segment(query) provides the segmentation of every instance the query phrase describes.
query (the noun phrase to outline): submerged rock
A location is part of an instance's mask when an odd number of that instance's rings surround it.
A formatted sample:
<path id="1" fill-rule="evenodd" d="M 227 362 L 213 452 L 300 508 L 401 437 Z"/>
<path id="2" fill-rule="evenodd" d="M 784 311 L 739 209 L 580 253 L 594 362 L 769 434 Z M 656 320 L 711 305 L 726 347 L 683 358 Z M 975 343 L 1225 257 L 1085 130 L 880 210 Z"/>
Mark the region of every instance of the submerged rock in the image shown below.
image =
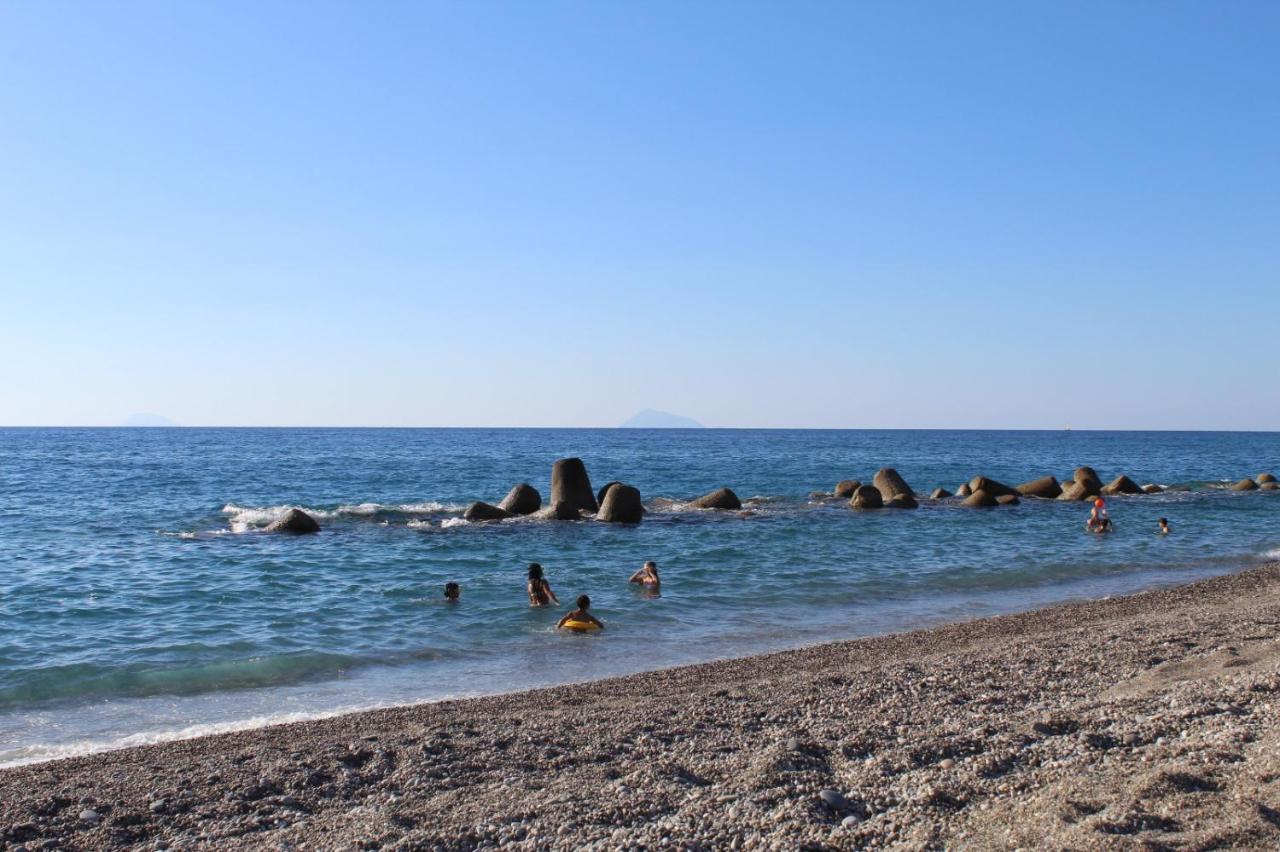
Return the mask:
<path id="1" fill-rule="evenodd" d="M 1165 489 L 1161 486 L 1157 484 L 1151 483 L 1142 486 L 1143 492 L 1147 494 L 1155 494 L 1162 493 Z"/>
<path id="2" fill-rule="evenodd" d="M 1231 490 L 1238 491 L 1249 491 L 1258 490 L 1259 486 L 1254 480 L 1246 478 L 1247 479 L 1243 479 L 1231 486 Z"/>
<path id="3" fill-rule="evenodd" d="M 535 517 L 540 519 L 563 520 L 581 520 L 582 514 L 572 503 L 562 500 L 548 505 L 536 513 Z"/>
<path id="4" fill-rule="evenodd" d="M 265 528 L 265 532 L 280 532 L 292 534 L 307 534 L 319 532 L 320 526 L 314 517 L 299 509 L 290 509 L 282 516 L 271 523 Z"/>
<path id="5" fill-rule="evenodd" d="M 1125 475 L 1120 475 L 1110 483 L 1102 488 L 1102 493 L 1107 495 L 1126 494 L 1139 494 L 1143 493 L 1142 488 L 1133 480 Z"/>
<path id="6" fill-rule="evenodd" d="M 972 488 L 967 482 L 960 485 L 957 489 L 956 496 L 961 497 L 969 497 L 972 493 Z"/>
<path id="7" fill-rule="evenodd" d="M 1280 490 L 1280 483 L 1273 481 L 1268 481 L 1263 483 L 1259 486 L 1260 490 L 1272 491 L 1276 490 Z"/>
<path id="8" fill-rule="evenodd" d="M 554 461 L 551 477 L 551 490 L 550 501 L 552 505 L 563 503 L 577 511 L 586 511 L 594 514 L 599 508 L 584 464 L 580 458 L 572 457 Z"/>
<path id="9" fill-rule="evenodd" d="M 857 480 L 850 480 L 846 479 L 837 483 L 833 493 L 835 497 L 847 499 L 852 497 L 853 493 L 863 484 Z"/>
<path id="10" fill-rule="evenodd" d="M 537 512 L 541 507 L 541 495 L 534 487 L 527 483 L 520 483 L 513 487 L 499 505 L 500 508 L 514 515 L 529 515 Z"/>
<path id="11" fill-rule="evenodd" d="M 632 486 L 616 482 L 609 487 L 597 516 L 600 521 L 619 523 L 638 523 L 643 519 L 644 511 L 639 490 Z"/>
<path id="12" fill-rule="evenodd" d="M 1054 499 L 1061 495 L 1063 489 L 1057 479 L 1052 474 L 1016 486 L 1015 490 L 1022 496 L 1034 497 L 1046 499 Z"/>
<path id="13" fill-rule="evenodd" d="M 464 518 L 469 521 L 488 521 L 501 520 L 512 517 L 512 513 L 499 507 L 480 501 L 476 501 L 469 505 L 464 514 Z"/>
<path id="14" fill-rule="evenodd" d="M 688 504 L 688 508 L 734 510 L 741 509 L 742 505 L 737 495 L 727 487 L 723 487 L 693 500 Z"/>
<path id="15" fill-rule="evenodd" d="M 1273 483 L 1277 483 L 1277 479 L 1273 473 L 1260 473 L 1255 479 L 1256 482 L 1260 484 Z"/>
<path id="16" fill-rule="evenodd" d="M 880 491 L 873 486 L 864 485 L 857 488 L 848 504 L 853 509 L 878 509 L 883 508 L 883 498 Z"/>
<path id="17" fill-rule="evenodd" d="M 995 498 L 998 505 L 1018 505 L 1020 501 L 1019 497 L 1014 494 L 1003 494 Z"/>
<path id="18" fill-rule="evenodd" d="M 971 494 L 979 491 L 983 491 L 994 497 L 1004 495 L 1016 495 L 1017 493 L 1015 489 L 1011 487 L 990 478 L 980 475 L 971 480 L 969 484 Z"/>
<path id="19" fill-rule="evenodd" d="M 918 508 L 918 503 L 914 496 L 903 493 L 898 493 L 891 498 L 884 501 L 885 508 L 906 509 L 913 509 Z"/>
<path id="20" fill-rule="evenodd" d="M 951 493 L 944 488 L 938 487 L 933 490 L 930 495 L 930 498 L 936 500 L 949 498 L 953 496 Z"/>
<path id="21" fill-rule="evenodd" d="M 998 505 L 996 497 L 984 490 L 978 490 L 973 492 L 962 501 L 962 505 L 968 507 L 993 507 Z"/>

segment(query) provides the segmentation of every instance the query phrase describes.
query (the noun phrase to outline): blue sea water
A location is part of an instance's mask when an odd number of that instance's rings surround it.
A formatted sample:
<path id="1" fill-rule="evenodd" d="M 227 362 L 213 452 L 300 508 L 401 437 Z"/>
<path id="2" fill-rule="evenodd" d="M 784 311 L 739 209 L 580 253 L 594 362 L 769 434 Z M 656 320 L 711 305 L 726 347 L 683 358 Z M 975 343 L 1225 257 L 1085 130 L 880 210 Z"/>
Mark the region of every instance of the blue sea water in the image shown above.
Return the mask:
<path id="1" fill-rule="evenodd" d="M 1280 492 L 1232 493 L 1224 483 L 1280 467 L 1280 433 L 711 430 L 306 429 L 0 429 L 0 765 L 366 707 L 513 690 L 891 631 L 1194 579 L 1280 556 Z M 919 491 L 955 486 L 979 473 L 1013 484 L 1049 473 L 1066 479 L 1079 464 L 1189 490 L 1110 500 L 1116 533 L 1099 538 L 1082 532 L 1085 504 L 1033 500 L 993 511 L 925 501 L 916 511 L 859 512 L 810 494 L 890 464 Z M 582 456 L 597 487 L 616 478 L 638 486 L 651 510 L 640 526 L 524 520 L 467 525 L 460 512 L 474 498 L 496 502 L 518 481 L 532 482 L 546 497 L 554 458 Z M 608 630 L 591 636 L 560 635 L 552 628 L 564 609 L 530 610 L 524 594 L 525 565 L 540 561 L 561 601 L 588 592 Z M 290 505 L 314 512 L 325 529 L 310 537 L 278 537 L 259 530 Z M 748 501 L 749 515 L 680 509 L 680 502 L 726 484 Z M 646 559 L 658 561 L 664 581 L 660 597 L 649 597 L 625 580 Z M 447 580 L 463 585 L 459 605 L 440 600 Z M 1156 535 L 1158 516 L 1172 520 L 1172 536 Z"/>

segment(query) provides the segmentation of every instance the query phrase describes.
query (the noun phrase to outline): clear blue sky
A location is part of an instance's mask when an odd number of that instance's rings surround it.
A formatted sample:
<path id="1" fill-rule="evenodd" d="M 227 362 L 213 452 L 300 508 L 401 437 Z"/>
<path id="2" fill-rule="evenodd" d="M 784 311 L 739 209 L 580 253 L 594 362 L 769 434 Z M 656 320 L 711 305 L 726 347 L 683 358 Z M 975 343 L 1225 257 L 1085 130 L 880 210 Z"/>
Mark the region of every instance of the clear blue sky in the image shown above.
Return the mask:
<path id="1" fill-rule="evenodd" d="M 111 424 L 144 410 L 190 425 L 614 425 L 641 408 L 660 408 L 722 426 L 1280 428 L 1280 355 L 1280 3 L 671 3 L 24 2 L 0 6 L 0 424 Z"/>

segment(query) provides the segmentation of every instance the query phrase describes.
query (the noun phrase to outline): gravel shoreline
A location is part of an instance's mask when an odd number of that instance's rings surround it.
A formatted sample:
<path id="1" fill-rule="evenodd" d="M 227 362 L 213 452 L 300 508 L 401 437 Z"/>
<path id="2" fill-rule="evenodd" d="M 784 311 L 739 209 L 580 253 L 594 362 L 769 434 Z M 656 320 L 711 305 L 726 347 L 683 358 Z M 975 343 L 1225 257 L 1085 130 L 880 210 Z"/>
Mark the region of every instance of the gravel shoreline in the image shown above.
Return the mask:
<path id="1" fill-rule="evenodd" d="M 1240 573 L 1117 598 L 1075 603 L 931 629 L 509 695 L 403 707 L 147 746 L 0 770 L 0 849 L 190 848 L 364 849 L 871 848 L 1255 849 L 1280 847 L 1280 562 Z"/>

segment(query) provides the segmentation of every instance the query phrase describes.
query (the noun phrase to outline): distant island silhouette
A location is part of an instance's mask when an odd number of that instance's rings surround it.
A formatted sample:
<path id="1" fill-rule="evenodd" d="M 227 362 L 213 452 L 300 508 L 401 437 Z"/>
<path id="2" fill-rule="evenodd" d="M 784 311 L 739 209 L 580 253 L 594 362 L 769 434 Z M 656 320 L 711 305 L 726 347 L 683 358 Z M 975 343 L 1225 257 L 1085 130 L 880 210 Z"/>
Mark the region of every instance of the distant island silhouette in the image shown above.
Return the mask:
<path id="1" fill-rule="evenodd" d="M 117 425 L 123 427 L 176 427 L 181 425 L 161 415 L 150 413 L 134 413 Z"/>
<path id="2" fill-rule="evenodd" d="M 646 409 L 637 413 L 621 424 L 619 428 L 704 428 L 703 424 L 690 418 L 666 412 L 650 409 Z"/>

